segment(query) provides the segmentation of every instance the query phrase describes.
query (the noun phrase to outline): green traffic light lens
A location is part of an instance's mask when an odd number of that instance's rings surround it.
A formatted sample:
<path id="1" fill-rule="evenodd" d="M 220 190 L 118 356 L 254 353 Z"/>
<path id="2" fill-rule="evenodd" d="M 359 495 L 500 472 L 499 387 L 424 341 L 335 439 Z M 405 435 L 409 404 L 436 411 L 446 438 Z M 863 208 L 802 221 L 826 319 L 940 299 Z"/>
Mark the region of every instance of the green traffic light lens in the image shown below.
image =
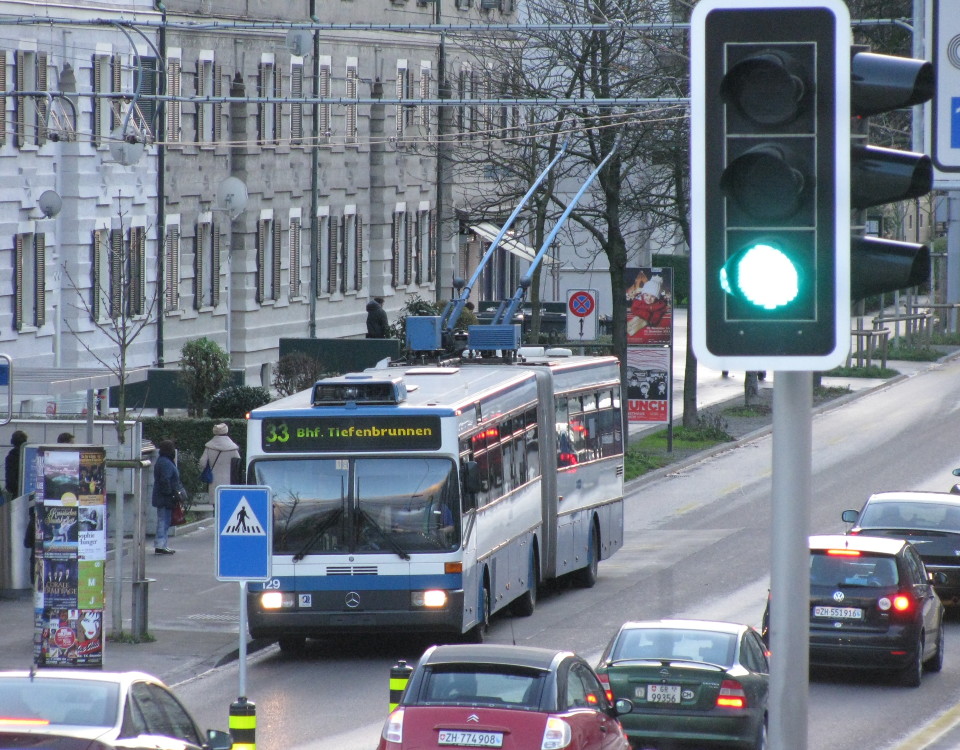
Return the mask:
<path id="1" fill-rule="evenodd" d="M 732 259 L 720 270 L 720 286 L 728 293 L 743 299 L 754 306 L 769 310 L 775 310 L 790 304 L 798 297 L 800 280 L 797 268 L 793 261 L 780 249 L 768 244 L 759 243 L 747 248 Z"/>

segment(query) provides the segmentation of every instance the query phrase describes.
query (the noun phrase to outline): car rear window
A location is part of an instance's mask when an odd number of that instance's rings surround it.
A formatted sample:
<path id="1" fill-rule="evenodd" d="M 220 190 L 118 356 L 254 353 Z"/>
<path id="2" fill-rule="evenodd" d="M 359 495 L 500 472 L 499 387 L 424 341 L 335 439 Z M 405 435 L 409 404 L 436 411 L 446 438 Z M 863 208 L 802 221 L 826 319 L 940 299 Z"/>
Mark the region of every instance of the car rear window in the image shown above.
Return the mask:
<path id="1" fill-rule="evenodd" d="M 810 585 L 833 586 L 853 586 L 879 588 L 883 588 L 898 585 L 899 579 L 896 562 L 893 557 L 863 553 L 851 555 L 832 555 L 827 552 L 812 552 L 810 559 Z"/>
<path id="2" fill-rule="evenodd" d="M 862 528 L 932 529 L 960 533 L 960 507 L 946 504 L 899 502 L 875 502 L 867 504 L 858 523 Z"/>
<path id="3" fill-rule="evenodd" d="M 26 722 L 53 725 L 94 726 L 109 727 L 115 725 L 117 717 L 119 685 L 101 681 L 77 679 L 56 679 L 37 676 L 33 678 L 0 677 L 0 720 L 22 720 Z"/>
<path id="4" fill-rule="evenodd" d="M 451 669 L 435 667 L 426 673 L 422 694 L 422 703 L 460 705 L 465 704 L 503 706 L 509 708 L 537 708 L 540 703 L 540 695 L 547 673 L 541 670 L 497 666 L 493 667 L 479 665 L 466 668 Z"/>
<path id="5" fill-rule="evenodd" d="M 616 644 L 612 653 L 613 661 L 624 659 L 677 659 L 699 661 L 728 666 L 732 664 L 736 642 L 736 636 L 732 634 L 684 629 L 668 629 L 643 628 L 639 629 L 625 630 Z"/>

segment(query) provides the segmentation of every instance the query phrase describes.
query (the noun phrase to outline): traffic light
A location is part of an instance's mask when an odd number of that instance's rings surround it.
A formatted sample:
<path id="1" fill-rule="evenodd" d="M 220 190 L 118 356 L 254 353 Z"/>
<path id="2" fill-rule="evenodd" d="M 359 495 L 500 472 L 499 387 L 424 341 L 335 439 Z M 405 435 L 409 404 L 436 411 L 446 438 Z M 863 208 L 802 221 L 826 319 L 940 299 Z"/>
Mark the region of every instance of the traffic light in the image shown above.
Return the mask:
<path id="1" fill-rule="evenodd" d="M 691 23 L 692 340 L 698 360 L 719 370 L 823 370 L 843 362 L 849 346 L 849 167 L 850 19 L 842 0 L 703 0 L 695 8 Z"/>
<path id="2" fill-rule="evenodd" d="M 852 58 L 851 75 L 851 114 L 857 119 L 927 102 L 933 96 L 935 85 L 933 65 L 927 61 L 856 51 Z M 865 133 L 854 136 L 851 153 L 851 205 L 855 210 L 923 196 L 933 188 L 933 168 L 930 156 L 867 145 Z M 855 301 L 866 297 L 918 285 L 930 278 L 930 259 L 928 246 L 871 237 L 854 237 L 851 246 L 851 299 Z"/>

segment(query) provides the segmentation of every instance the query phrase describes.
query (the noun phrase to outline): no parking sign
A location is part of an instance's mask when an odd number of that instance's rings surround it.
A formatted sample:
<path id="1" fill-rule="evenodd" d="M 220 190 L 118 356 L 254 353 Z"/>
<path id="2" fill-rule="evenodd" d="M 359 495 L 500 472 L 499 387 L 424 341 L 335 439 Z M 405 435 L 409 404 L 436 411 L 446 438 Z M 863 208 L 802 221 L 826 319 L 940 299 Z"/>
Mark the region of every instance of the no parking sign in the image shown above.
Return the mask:
<path id="1" fill-rule="evenodd" d="M 592 341 L 598 338 L 599 321 L 597 308 L 598 292 L 594 290 L 568 290 L 567 339 L 573 341 Z"/>

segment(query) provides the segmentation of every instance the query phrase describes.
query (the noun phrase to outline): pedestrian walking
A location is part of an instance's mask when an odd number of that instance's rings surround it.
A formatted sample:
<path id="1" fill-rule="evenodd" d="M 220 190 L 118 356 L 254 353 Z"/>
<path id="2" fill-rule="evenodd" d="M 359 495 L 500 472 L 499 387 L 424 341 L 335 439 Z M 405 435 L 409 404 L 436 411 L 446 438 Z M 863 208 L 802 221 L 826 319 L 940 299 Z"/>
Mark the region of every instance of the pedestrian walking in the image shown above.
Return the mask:
<path id="1" fill-rule="evenodd" d="M 221 485 L 231 485 L 231 469 L 234 459 L 240 459 L 239 447 L 228 435 L 228 425 L 224 423 L 219 423 L 213 426 L 213 437 L 205 443 L 204 450 L 199 460 L 199 467 L 202 473 L 208 464 L 211 469 L 212 481 L 208 482 L 208 499 L 211 504 L 215 504 L 216 494 L 216 488 Z"/>
<path id="2" fill-rule="evenodd" d="M 366 304 L 367 315 L 366 323 L 367 329 L 366 338 L 389 338 L 389 322 L 386 312 L 383 307 L 384 302 L 384 298 L 380 297 L 375 297 Z"/>
<path id="3" fill-rule="evenodd" d="M 152 498 L 152 506 L 157 509 L 157 521 L 154 545 L 154 554 L 171 555 L 176 552 L 168 547 L 168 534 L 171 523 L 173 509 L 178 501 L 182 484 L 179 472 L 175 462 L 176 454 L 175 443 L 171 440 L 161 440 L 157 446 L 159 454 L 154 467 L 154 482 Z"/>

